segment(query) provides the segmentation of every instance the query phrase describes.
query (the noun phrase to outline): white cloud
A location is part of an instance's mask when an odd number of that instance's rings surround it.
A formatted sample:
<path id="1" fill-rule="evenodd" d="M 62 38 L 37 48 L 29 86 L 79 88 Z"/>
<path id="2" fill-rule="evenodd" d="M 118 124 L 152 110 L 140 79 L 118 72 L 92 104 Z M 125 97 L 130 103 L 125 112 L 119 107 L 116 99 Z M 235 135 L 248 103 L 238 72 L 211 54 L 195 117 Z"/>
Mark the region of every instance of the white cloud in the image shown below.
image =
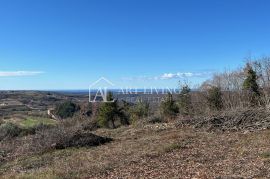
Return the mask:
<path id="1" fill-rule="evenodd" d="M 165 80 L 176 79 L 191 78 L 195 77 L 202 78 L 211 76 L 213 73 L 213 71 L 209 71 L 205 72 L 185 72 L 169 73 L 165 73 L 159 76 L 153 77 L 146 76 L 132 77 L 125 77 L 121 79 L 127 81 L 131 81 L 135 80 L 138 81 L 138 80 L 142 81 L 151 80 Z"/>
<path id="2" fill-rule="evenodd" d="M 11 77 L 26 76 L 33 76 L 38 75 L 43 73 L 45 72 L 39 71 L 0 71 L 0 77 Z"/>
<path id="3" fill-rule="evenodd" d="M 167 79 L 174 79 L 183 78 L 198 77 L 206 77 L 212 74 L 212 72 L 200 72 L 196 73 L 190 72 L 180 72 L 176 73 L 165 73 L 162 75 L 161 75 L 160 79 L 166 80 Z"/>

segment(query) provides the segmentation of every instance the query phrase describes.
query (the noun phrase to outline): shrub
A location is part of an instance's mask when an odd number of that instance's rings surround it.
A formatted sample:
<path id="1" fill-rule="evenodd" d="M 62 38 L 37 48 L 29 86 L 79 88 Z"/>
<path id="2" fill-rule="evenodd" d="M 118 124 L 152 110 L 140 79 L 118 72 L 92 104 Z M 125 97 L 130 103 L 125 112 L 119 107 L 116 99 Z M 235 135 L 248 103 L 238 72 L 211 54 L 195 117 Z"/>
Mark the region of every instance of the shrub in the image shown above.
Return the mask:
<path id="1" fill-rule="evenodd" d="M 57 106 L 55 112 L 55 114 L 61 118 L 61 119 L 70 118 L 68 117 L 73 117 L 74 113 L 78 111 L 80 109 L 79 106 L 78 106 L 74 103 L 70 101 L 68 101 L 63 103 L 62 103 Z"/>
<path id="2" fill-rule="evenodd" d="M 120 115 L 120 111 L 118 106 L 117 101 L 113 101 L 113 96 L 111 92 L 109 92 L 107 97 L 107 101 L 112 101 L 114 102 L 110 102 L 102 103 L 102 104 L 99 109 L 98 120 L 98 122 L 99 126 L 104 127 L 111 128 L 109 127 L 116 128 L 116 126 L 115 122 Z"/>
<path id="3" fill-rule="evenodd" d="M 92 120 L 85 120 L 82 122 L 81 123 L 82 130 L 87 131 L 92 131 L 98 128 L 98 124 L 97 120 L 90 119 Z"/>
<path id="4" fill-rule="evenodd" d="M 218 87 L 217 87 L 214 86 L 209 89 L 208 90 L 208 94 L 207 99 L 210 109 L 217 110 L 221 110 L 223 106 L 222 97 L 221 89 Z"/>
<path id="5" fill-rule="evenodd" d="M 33 155 L 37 155 L 57 149 L 64 149 L 70 147 L 88 147 L 100 145 L 109 142 L 113 139 L 105 137 L 101 137 L 85 131 L 81 130 L 81 127 L 77 125 L 73 126 L 65 127 L 65 125 L 58 126 L 48 129 L 37 131 L 35 135 L 28 136 L 23 138 L 23 139 L 18 137 L 11 140 L 6 140 L 0 143 L 0 160 L 11 161 L 15 159 L 20 157 Z M 71 120 L 67 120 L 62 123 L 69 121 Z"/>
<path id="6" fill-rule="evenodd" d="M 134 123 L 140 119 L 147 117 L 149 114 L 149 107 L 150 109 L 149 103 L 145 102 L 141 100 L 138 103 L 133 106 L 130 110 L 130 112 L 132 123 Z"/>
<path id="7" fill-rule="evenodd" d="M 81 108 L 81 112 L 83 116 L 90 117 L 93 113 L 92 107 L 92 103 L 87 103 L 87 104 L 82 106 Z"/>
<path id="8" fill-rule="evenodd" d="M 55 148 L 56 149 L 64 149 L 70 147 L 78 147 L 76 148 L 83 147 L 96 146 L 109 142 L 113 141 L 112 140 L 111 138 L 103 137 L 98 136 L 91 133 L 85 133 L 81 131 L 76 131 L 73 135 L 69 135 L 69 136 L 64 138 L 56 143 Z"/>
<path id="9" fill-rule="evenodd" d="M 245 79 L 243 83 L 243 89 L 246 90 L 247 90 L 258 95 L 260 94 L 259 89 L 259 87 L 257 83 L 257 78 L 258 78 L 256 73 L 253 69 L 249 63 L 247 63 L 245 69 L 244 68 L 246 78 Z"/>
<path id="10" fill-rule="evenodd" d="M 52 125 L 48 125 L 41 123 L 40 123 L 37 125 L 30 127 L 22 127 L 10 122 L 9 122 L 0 126 L 0 141 L 7 138 L 7 139 L 17 137 L 25 136 L 29 135 L 33 135 L 38 131 L 51 128 L 53 127 Z"/>
<path id="11" fill-rule="evenodd" d="M 121 121 L 120 121 L 122 125 L 128 125 L 130 124 L 131 116 L 131 110 L 132 104 L 128 102 L 127 102 L 124 100 L 122 100 L 122 103 L 119 110 L 119 116 Z"/>
<path id="12" fill-rule="evenodd" d="M 245 79 L 243 83 L 243 89 L 248 91 L 249 95 L 249 100 L 251 105 L 257 105 L 259 101 L 260 92 L 259 91 L 259 86 L 257 82 L 258 77 L 256 73 L 253 69 L 249 63 L 247 63 L 245 69 L 244 68 L 246 78 Z"/>
<path id="13" fill-rule="evenodd" d="M 147 122 L 152 124 L 164 122 L 163 121 L 161 117 L 157 115 L 152 115 L 154 116 L 150 116 L 147 118 Z"/>
<path id="14" fill-rule="evenodd" d="M 179 97 L 179 101 L 180 113 L 183 115 L 189 115 L 191 112 L 192 111 L 191 96 L 190 94 L 191 90 L 188 85 L 186 85 L 182 87 Z"/>
<path id="15" fill-rule="evenodd" d="M 20 128 L 16 125 L 12 123 L 8 122 L 9 123 L 2 124 L 0 127 L 0 140 L 2 140 L 6 138 L 10 138 L 19 136 L 21 134 L 22 130 L 21 128 Z"/>
<path id="16" fill-rule="evenodd" d="M 173 97 L 171 93 L 168 93 L 167 98 L 166 96 L 165 102 L 164 100 L 161 104 L 161 115 L 167 119 L 172 119 L 176 117 L 179 112 L 179 110 L 178 105 L 177 107 L 175 100 L 174 102 Z"/>

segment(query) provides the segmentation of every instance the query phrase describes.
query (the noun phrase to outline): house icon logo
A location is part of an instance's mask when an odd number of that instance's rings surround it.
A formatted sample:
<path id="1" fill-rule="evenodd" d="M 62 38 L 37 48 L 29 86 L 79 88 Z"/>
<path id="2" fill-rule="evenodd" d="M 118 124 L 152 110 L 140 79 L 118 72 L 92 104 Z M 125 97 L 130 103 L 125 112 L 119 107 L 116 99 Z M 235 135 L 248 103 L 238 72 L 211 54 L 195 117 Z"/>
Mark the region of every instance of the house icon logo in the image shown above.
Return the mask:
<path id="1" fill-rule="evenodd" d="M 89 86 L 89 101 L 90 103 L 101 102 L 114 102 L 114 100 L 108 101 L 107 97 L 108 91 L 116 85 L 111 82 L 111 81 L 104 77 L 102 77 L 90 85 Z"/>

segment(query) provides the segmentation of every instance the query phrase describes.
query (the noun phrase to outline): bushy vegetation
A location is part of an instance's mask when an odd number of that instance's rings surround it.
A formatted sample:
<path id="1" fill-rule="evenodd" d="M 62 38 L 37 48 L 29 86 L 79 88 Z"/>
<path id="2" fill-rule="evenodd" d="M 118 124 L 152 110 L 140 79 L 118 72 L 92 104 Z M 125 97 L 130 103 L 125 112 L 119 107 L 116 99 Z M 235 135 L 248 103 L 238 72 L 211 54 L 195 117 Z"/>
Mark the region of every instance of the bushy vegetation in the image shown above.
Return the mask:
<path id="1" fill-rule="evenodd" d="M 150 108 L 149 103 L 146 102 L 142 100 L 139 100 L 139 102 L 132 106 L 130 110 L 129 111 L 131 116 L 131 120 L 133 124 L 134 124 L 141 119 L 148 117 L 149 115 Z"/>
<path id="2" fill-rule="evenodd" d="M 146 122 L 152 124 L 156 123 L 160 123 L 163 122 L 162 117 L 159 115 L 152 115 L 148 117 Z"/>
<path id="3" fill-rule="evenodd" d="M 179 108 L 176 103 L 171 93 L 168 93 L 167 97 L 165 99 L 161 104 L 161 106 L 160 111 L 161 109 L 161 114 L 165 119 L 169 119 L 170 120 L 175 118 L 179 112 Z"/>
<path id="4" fill-rule="evenodd" d="M 107 101 L 111 101 L 109 102 L 102 103 L 99 109 L 98 116 L 98 122 L 99 126 L 103 127 L 112 128 L 116 128 L 117 126 L 116 122 L 118 122 L 125 125 L 128 124 L 128 121 L 122 110 L 123 109 L 119 107 L 118 102 L 118 101 L 113 99 L 113 95 L 110 91 L 107 96 Z"/>
<path id="5" fill-rule="evenodd" d="M 74 103 L 70 101 L 65 101 L 67 102 L 62 103 L 57 106 L 55 110 L 55 114 L 61 118 L 61 119 L 70 118 L 68 117 L 73 117 L 73 116 L 75 113 L 76 112 L 80 109 L 80 107 Z"/>
<path id="6" fill-rule="evenodd" d="M 219 129 L 220 131 L 231 130 L 248 130 L 251 126 L 255 129 L 264 129 L 269 127 L 269 116 L 264 107 L 270 104 L 270 59 L 268 59 L 268 63 L 259 61 L 260 65 L 256 63 L 248 63 L 245 67 L 233 72 L 226 72 L 214 75 L 212 79 L 206 82 L 202 85 L 201 90 L 191 90 L 187 84 L 180 88 L 180 95 L 173 95 L 169 92 L 164 100 L 160 105 L 160 109 L 156 104 L 152 104 L 141 100 L 136 103 L 130 103 L 123 101 L 113 100 L 113 94 L 109 92 L 107 100 L 114 102 L 102 103 L 98 103 L 95 107 L 97 110 L 89 103 L 81 107 L 70 101 L 59 104 L 54 113 L 63 119 L 70 118 L 70 120 L 63 120 L 59 121 L 59 125 L 54 124 L 50 119 L 34 119 L 31 117 L 24 120 L 19 124 L 0 121 L 0 152 L 12 151 L 13 156 L 5 155 L 15 160 L 18 155 L 38 154 L 57 149 L 64 149 L 70 147 L 84 147 L 95 146 L 112 140 L 110 138 L 100 137 L 89 132 L 99 127 L 116 128 L 121 125 L 153 123 L 177 121 L 172 125 L 174 130 L 176 125 L 188 124 L 198 127 L 204 127 L 213 131 Z M 168 152 L 172 152 L 179 149 L 186 149 L 190 145 L 183 142 L 175 141 L 163 149 Z M 155 132 L 171 127 L 171 124 L 157 124 L 146 126 L 153 128 Z M 116 130 L 104 130 L 96 131 L 96 133 L 108 134 L 113 131 L 118 135 L 117 131 L 121 131 L 122 129 Z M 84 118 L 77 118 L 77 115 L 82 115 Z M 147 131 L 144 127 L 140 132 Z M 129 130 L 133 135 L 134 130 Z M 243 109 L 243 112 L 239 112 L 239 109 Z M 175 139 L 175 131 L 172 138 Z M 204 119 L 199 115 L 206 116 Z M 227 114 L 232 111 L 236 113 Z M 261 107 L 259 111 L 256 107 Z M 221 113 L 221 117 L 216 116 Z M 250 111 L 251 107 L 255 110 Z M 264 66 L 261 64 L 269 64 Z M 142 136 L 145 134 L 138 134 Z"/>
<path id="7" fill-rule="evenodd" d="M 87 117 L 91 117 L 93 113 L 92 103 L 88 103 L 84 105 L 83 104 L 80 108 L 82 109 L 80 109 L 83 116 Z"/>
<path id="8" fill-rule="evenodd" d="M 223 106 L 222 97 L 222 93 L 219 87 L 213 86 L 206 92 L 208 92 L 207 99 L 209 106 L 211 110 L 221 110 Z"/>
<path id="9" fill-rule="evenodd" d="M 112 102 L 104 103 L 100 103 L 93 108 L 90 104 L 86 105 L 81 108 L 81 113 L 91 124 L 91 128 L 95 121 L 98 127 L 116 128 L 121 125 L 127 125 L 139 122 L 144 118 L 146 122 L 154 114 L 159 114 L 159 117 L 152 121 L 163 121 L 162 118 L 166 121 L 174 119 L 178 116 L 185 118 L 188 118 L 201 115 L 208 115 L 217 111 L 241 108 L 249 108 L 251 105 L 256 107 L 270 105 L 269 95 L 270 83 L 270 58 L 264 58 L 255 61 L 247 63 L 245 67 L 232 71 L 226 71 L 222 73 L 218 73 L 213 75 L 212 79 L 208 80 L 202 84 L 199 90 L 191 90 L 191 87 L 186 84 L 181 86 L 179 95 L 168 94 L 164 101 L 159 104 L 153 104 L 140 100 L 135 103 L 131 103 L 116 100 Z M 74 115 L 80 108 L 74 103 L 69 101 L 58 105 L 55 112 L 60 118 L 69 118 L 74 117 Z M 109 102 L 113 100 L 113 94 L 109 93 L 107 97 Z M 174 96 L 177 99 L 173 99 Z"/>
<path id="10" fill-rule="evenodd" d="M 191 96 L 191 90 L 188 85 L 183 85 L 185 86 L 181 87 L 181 91 L 179 95 L 179 101 L 180 113 L 183 115 L 188 115 L 192 113 L 192 109 Z"/>
<path id="11" fill-rule="evenodd" d="M 245 79 L 243 83 L 243 89 L 247 91 L 249 95 L 250 103 L 253 106 L 258 104 L 260 95 L 259 86 L 257 82 L 258 77 L 256 73 L 253 69 L 251 65 L 248 62 L 244 70 L 245 75 Z"/>
<path id="12" fill-rule="evenodd" d="M 255 107 L 263 107 L 270 106 L 270 57 L 261 57 L 263 58 L 251 60 L 250 58 L 244 67 L 231 71 L 226 71 L 219 73 L 213 75 L 212 79 L 206 81 L 202 84 L 201 88 L 201 94 L 208 91 L 208 89 L 214 86 L 219 87 L 222 95 L 222 110 L 242 109 L 246 108 Z M 205 110 L 202 104 L 204 100 L 197 95 L 198 99 L 198 104 L 193 104 L 193 106 L 200 105 L 200 109 Z"/>
<path id="13" fill-rule="evenodd" d="M 45 126 L 38 125 L 34 127 L 28 128 L 24 128 L 16 124 L 9 122 L 6 123 L 1 125 L 0 128 L 0 141 L 6 139 L 10 139 L 15 137 L 19 137 L 28 135 L 32 135 L 35 134 L 36 131 L 44 127 Z"/>
<path id="14" fill-rule="evenodd" d="M 16 125 L 12 123 L 8 122 L 9 123 L 2 124 L 0 127 L 0 140 L 2 140 L 6 138 L 11 138 L 16 137 L 20 135 L 22 131 L 23 130 Z"/>
<path id="15" fill-rule="evenodd" d="M 49 119 L 40 119 L 26 118 L 28 119 L 23 119 L 22 121 L 15 123 L 11 122 L 7 122 L 0 125 L 0 140 L 6 139 L 10 139 L 16 137 L 31 135 L 35 134 L 38 131 L 51 128 L 52 127 L 56 126 L 56 122 Z"/>
<path id="16" fill-rule="evenodd" d="M 245 75 L 245 79 L 243 83 L 243 89 L 246 90 L 250 91 L 250 92 L 255 94 L 258 95 L 260 94 L 259 89 L 259 85 L 258 87 L 257 81 L 258 77 L 256 73 L 253 69 L 251 65 L 248 63 L 247 62 L 245 69 L 244 68 Z"/>

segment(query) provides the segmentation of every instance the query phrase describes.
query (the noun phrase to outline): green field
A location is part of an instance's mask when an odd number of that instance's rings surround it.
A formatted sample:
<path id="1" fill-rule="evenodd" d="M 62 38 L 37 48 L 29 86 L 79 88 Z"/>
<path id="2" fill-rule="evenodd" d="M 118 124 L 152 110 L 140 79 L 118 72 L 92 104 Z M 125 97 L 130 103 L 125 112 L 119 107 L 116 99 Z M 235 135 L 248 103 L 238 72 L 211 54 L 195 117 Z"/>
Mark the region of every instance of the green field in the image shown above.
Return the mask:
<path id="1" fill-rule="evenodd" d="M 35 117 L 27 117 L 27 118 L 19 122 L 19 125 L 25 128 L 31 128 L 36 126 L 40 124 L 49 125 L 56 125 L 57 123 L 57 121 L 47 118 Z"/>

